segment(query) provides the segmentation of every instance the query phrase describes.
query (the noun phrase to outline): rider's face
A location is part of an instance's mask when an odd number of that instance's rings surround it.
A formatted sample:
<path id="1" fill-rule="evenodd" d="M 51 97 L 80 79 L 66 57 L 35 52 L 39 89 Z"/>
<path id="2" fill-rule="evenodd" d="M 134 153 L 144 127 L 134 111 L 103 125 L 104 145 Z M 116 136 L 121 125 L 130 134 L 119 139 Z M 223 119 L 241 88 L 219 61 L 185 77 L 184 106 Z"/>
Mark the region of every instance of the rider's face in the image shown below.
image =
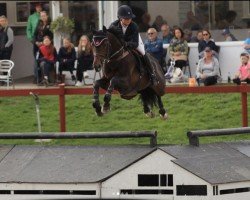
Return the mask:
<path id="1" fill-rule="evenodd" d="M 126 26 L 127 26 L 131 23 L 132 19 L 126 19 L 122 18 L 121 21 L 122 24 Z"/>

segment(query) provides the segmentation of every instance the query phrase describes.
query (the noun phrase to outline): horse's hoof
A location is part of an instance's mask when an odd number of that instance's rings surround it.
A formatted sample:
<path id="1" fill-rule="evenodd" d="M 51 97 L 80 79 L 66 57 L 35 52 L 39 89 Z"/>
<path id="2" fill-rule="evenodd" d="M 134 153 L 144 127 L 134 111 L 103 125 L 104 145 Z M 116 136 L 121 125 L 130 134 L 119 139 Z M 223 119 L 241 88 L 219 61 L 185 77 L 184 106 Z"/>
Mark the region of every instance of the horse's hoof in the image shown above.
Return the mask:
<path id="1" fill-rule="evenodd" d="M 146 116 L 150 118 L 154 118 L 155 116 L 156 115 L 152 112 L 147 112 L 149 113 L 145 113 Z"/>
<path id="2" fill-rule="evenodd" d="M 166 112 L 164 115 L 160 115 L 161 119 L 163 120 L 167 120 L 168 116 L 168 114 Z"/>
<path id="3" fill-rule="evenodd" d="M 103 115 L 103 113 L 101 112 L 95 112 L 98 117 L 104 116 Z"/>
<path id="4" fill-rule="evenodd" d="M 106 106 L 102 106 L 102 110 L 101 110 L 103 114 L 106 114 L 111 111 L 111 110 L 110 106 L 104 107 Z"/>

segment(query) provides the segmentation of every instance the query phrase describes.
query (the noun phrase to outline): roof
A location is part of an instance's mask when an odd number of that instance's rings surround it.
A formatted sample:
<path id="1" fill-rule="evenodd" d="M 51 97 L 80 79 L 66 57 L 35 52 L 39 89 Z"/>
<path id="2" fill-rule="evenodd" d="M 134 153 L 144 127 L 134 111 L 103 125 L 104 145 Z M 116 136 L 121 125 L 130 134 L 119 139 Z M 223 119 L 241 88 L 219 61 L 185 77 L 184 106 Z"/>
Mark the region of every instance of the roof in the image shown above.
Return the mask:
<path id="1" fill-rule="evenodd" d="M 119 171 L 155 150 L 149 147 L 122 146 L 117 147 L 83 146 L 13 146 L 0 146 L 0 159 L 5 153 L 5 157 L 0 162 L 0 182 L 4 183 L 8 182 L 29 183 L 93 183 L 105 179 Z"/>
<path id="2" fill-rule="evenodd" d="M 100 182 L 107 179 L 148 155 L 158 149 L 174 157 L 172 162 L 209 183 L 216 184 L 250 181 L 250 141 L 242 142 L 231 142 L 208 144 L 201 144 L 200 147 L 187 145 L 163 145 L 153 148 L 145 145 L 115 146 L 26 146 L 22 145 L 18 146 L 4 145 L 0 146 L 0 182 L 5 183 L 91 183 Z"/>
<path id="3" fill-rule="evenodd" d="M 198 147 L 196 146 L 167 146 L 161 147 L 159 148 L 176 158 L 173 162 L 183 168 L 206 181 L 211 184 L 233 183 L 234 182 L 250 181 L 250 141 L 243 142 L 225 143 L 203 144 Z"/>

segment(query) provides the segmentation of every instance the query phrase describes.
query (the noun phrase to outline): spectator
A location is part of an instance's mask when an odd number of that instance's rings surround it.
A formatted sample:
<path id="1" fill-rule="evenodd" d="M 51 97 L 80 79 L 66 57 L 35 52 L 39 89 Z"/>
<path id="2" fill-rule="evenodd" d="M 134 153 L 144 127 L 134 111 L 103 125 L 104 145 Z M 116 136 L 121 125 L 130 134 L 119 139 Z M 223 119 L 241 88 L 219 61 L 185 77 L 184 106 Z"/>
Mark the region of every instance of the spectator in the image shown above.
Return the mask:
<path id="1" fill-rule="evenodd" d="M 219 77 L 219 63 L 217 58 L 213 56 L 212 50 L 210 47 L 206 47 L 204 51 L 205 52 L 204 57 L 199 60 L 196 72 L 196 76 L 198 84 L 201 82 L 203 82 L 205 86 L 213 85 L 216 84 Z"/>
<path id="2" fill-rule="evenodd" d="M 47 87 L 52 81 L 53 80 L 49 79 L 49 73 L 54 70 L 54 66 L 57 60 L 57 53 L 55 48 L 50 37 L 49 36 L 45 36 L 42 43 L 39 48 L 39 52 L 38 63 L 41 69 L 42 74 L 43 76 L 43 80 L 40 82 L 43 84 Z"/>
<path id="3" fill-rule="evenodd" d="M 237 40 L 233 34 L 231 33 L 229 29 L 224 29 L 222 32 L 223 37 L 224 35 L 225 41 L 237 41 Z"/>
<path id="4" fill-rule="evenodd" d="M 151 17 L 149 13 L 144 13 L 141 18 L 142 20 L 142 22 L 138 25 L 139 29 L 139 32 L 147 32 L 147 30 L 151 27 L 150 24 Z"/>
<path id="5" fill-rule="evenodd" d="M 243 47 L 244 48 L 246 53 L 250 54 L 250 31 L 248 31 L 248 38 L 246 38 L 244 42 Z"/>
<path id="6" fill-rule="evenodd" d="M 173 37 L 174 37 L 170 30 L 170 29 L 169 25 L 166 24 L 162 24 L 161 28 L 162 36 L 163 44 L 169 44 Z"/>
<path id="7" fill-rule="evenodd" d="M 175 60 L 175 67 L 179 67 L 181 70 L 185 65 L 186 67 L 188 55 L 188 46 L 187 42 L 184 38 L 184 33 L 182 29 L 180 28 L 175 28 L 174 31 L 174 37 L 171 41 L 169 47 L 169 54 L 168 52 L 169 57 L 173 60 Z"/>
<path id="8" fill-rule="evenodd" d="M 188 11 L 186 15 L 187 19 L 186 20 L 183 24 L 183 29 L 186 30 L 184 29 L 194 30 L 198 30 L 202 28 L 201 24 L 197 17 L 195 17 L 194 13 L 192 11 Z"/>
<path id="9" fill-rule="evenodd" d="M 35 43 L 34 35 L 38 22 L 40 18 L 40 13 L 42 10 L 42 8 L 41 3 L 36 3 L 35 6 L 35 12 L 31 15 L 29 16 L 27 25 L 26 30 L 26 35 L 28 39 L 33 45 L 33 52 L 34 60 L 35 60 L 38 49 L 37 45 Z M 34 83 L 37 83 L 37 64 L 38 63 L 34 62 Z"/>
<path id="10" fill-rule="evenodd" d="M 47 15 L 46 11 L 41 11 L 40 14 L 40 20 L 38 22 L 36 29 L 34 33 L 34 45 L 35 43 L 34 51 L 35 55 L 36 55 L 39 49 L 39 48 L 43 43 L 43 38 L 46 36 L 50 37 L 51 42 L 53 39 L 53 34 L 50 29 L 50 22 L 51 22 L 48 15 Z M 35 76 L 37 80 L 35 81 L 40 82 L 41 80 L 41 76 L 40 72 L 36 69 L 35 70 Z"/>
<path id="11" fill-rule="evenodd" d="M 158 31 L 156 32 L 160 32 L 162 24 L 167 24 L 167 23 L 163 18 L 161 15 L 158 15 L 152 25 L 152 28 L 154 28 Z"/>
<path id="12" fill-rule="evenodd" d="M 188 42 L 190 42 L 192 37 L 192 31 L 189 29 L 185 29 L 184 32 L 184 39 Z"/>
<path id="13" fill-rule="evenodd" d="M 219 57 L 218 53 L 219 49 L 219 48 L 215 43 L 213 39 L 211 39 L 211 35 L 208 29 L 204 29 L 202 32 L 203 38 L 204 39 L 200 41 L 198 45 L 199 57 L 199 58 L 203 58 L 204 54 L 204 51 L 206 47 L 210 47 L 212 50 L 213 55 L 218 59 Z"/>
<path id="14" fill-rule="evenodd" d="M 197 31 L 196 35 L 192 37 L 190 42 L 194 43 L 198 43 L 203 39 L 202 30 L 198 30 L 200 31 Z"/>
<path id="15" fill-rule="evenodd" d="M 0 16 L 0 60 L 6 59 L 9 60 L 11 59 L 11 54 L 12 54 L 14 38 L 13 31 L 8 25 L 8 23 L 7 18 L 3 15 L 4 16 Z"/>
<path id="16" fill-rule="evenodd" d="M 78 47 L 77 66 L 77 70 L 76 74 L 77 78 L 77 82 L 75 86 L 82 86 L 84 85 L 83 80 L 83 75 L 85 79 L 89 77 L 87 70 L 92 70 L 93 68 L 92 64 L 93 62 L 93 53 L 91 45 L 89 38 L 85 35 L 84 35 L 80 38 Z"/>
<path id="17" fill-rule="evenodd" d="M 75 61 L 76 59 L 76 52 L 74 46 L 71 42 L 69 38 L 64 38 L 63 41 L 63 45 L 59 50 L 58 56 L 59 66 L 59 80 L 62 81 L 62 71 L 69 71 L 71 75 L 72 81 L 75 81 L 76 79 L 74 73 L 73 73 Z"/>
<path id="18" fill-rule="evenodd" d="M 238 71 L 233 80 L 233 82 L 237 84 L 238 85 L 240 85 L 242 81 L 243 82 L 248 82 L 246 83 L 250 84 L 250 65 L 248 61 L 249 61 L 249 54 L 245 53 L 241 53 L 240 57 L 241 61 L 241 66 L 240 66 Z"/>
<path id="19" fill-rule="evenodd" d="M 157 36 L 158 34 L 155 28 L 149 28 L 147 32 L 148 38 L 144 43 L 145 51 L 149 53 L 158 60 L 159 63 L 163 68 L 162 63 L 163 65 L 164 54 L 163 43 L 161 39 Z"/>

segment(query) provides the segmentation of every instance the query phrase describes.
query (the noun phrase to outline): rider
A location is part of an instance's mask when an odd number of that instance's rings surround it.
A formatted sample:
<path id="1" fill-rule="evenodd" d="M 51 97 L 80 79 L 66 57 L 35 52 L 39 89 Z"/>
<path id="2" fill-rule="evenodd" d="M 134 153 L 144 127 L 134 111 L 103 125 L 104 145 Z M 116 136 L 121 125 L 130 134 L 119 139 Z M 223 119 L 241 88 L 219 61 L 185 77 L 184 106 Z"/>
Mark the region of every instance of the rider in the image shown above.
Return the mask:
<path id="1" fill-rule="evenodd" d="M 110 26 L 109 29 L 114 30 L 117 37 L 122 39 L 123 44 L 124 42 L 124 47 L 125 47 L 131 50 L 136 49 L 143 55 L 144 61 L 145 62 L 147 71 L 149 72 L 151 81 L 153 85 L 156 85 L 157 83 L 155 74 L 150 63 L 150 61 L 146 53 L 145 52 L 144 45 L 142 41 L 139 33 L 137 24 L 131 20 L 133 19 L 131 18 L 135 18 L 135 16 L 132 12 L 131 8 L 127 5 L 123 5 L 118 8 L 118 20 L 114 21 Z"/>

